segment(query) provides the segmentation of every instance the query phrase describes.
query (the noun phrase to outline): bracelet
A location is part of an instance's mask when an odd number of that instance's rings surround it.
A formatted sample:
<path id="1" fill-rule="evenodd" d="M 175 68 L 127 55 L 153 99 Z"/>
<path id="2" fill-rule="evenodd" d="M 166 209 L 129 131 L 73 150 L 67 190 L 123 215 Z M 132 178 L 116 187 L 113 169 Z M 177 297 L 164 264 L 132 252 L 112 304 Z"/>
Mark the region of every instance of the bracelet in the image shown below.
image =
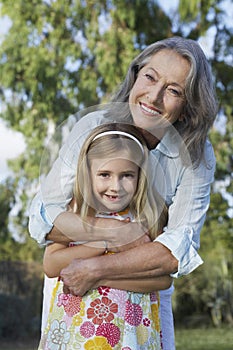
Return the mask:
<path id="1" fill-rule="evenodd" d="M 104 241 L 105 245 L 105 254 L 109 253 L 108 252 L 108 246 L 107 241 Z"/>

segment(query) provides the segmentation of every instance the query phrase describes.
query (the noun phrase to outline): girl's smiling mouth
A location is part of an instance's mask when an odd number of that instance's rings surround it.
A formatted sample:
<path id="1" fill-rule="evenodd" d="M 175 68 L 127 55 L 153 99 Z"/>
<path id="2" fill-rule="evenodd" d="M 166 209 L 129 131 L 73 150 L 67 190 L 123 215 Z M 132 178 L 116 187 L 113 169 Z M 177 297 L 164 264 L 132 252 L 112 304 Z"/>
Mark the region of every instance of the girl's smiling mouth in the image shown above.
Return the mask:
<path id="1" fill-rule="evenodd" d="M 121 199 L 122 198 L 117 195 L 114 195 L 104 194 L 103 197 L 108 200 L 111 201 L 115 202 L 116 201 L 120 201 Z"/>

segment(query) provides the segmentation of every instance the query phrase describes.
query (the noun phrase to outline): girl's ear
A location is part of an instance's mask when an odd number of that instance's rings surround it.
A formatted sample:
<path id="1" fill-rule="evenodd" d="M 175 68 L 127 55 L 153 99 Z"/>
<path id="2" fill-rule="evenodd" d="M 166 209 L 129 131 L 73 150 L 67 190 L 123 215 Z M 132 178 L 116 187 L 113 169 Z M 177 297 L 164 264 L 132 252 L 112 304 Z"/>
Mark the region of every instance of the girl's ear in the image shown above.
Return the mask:
<path id="1" fill-rule="evenodd" d="M 184 120 L 184 114 L 183 114 L 177 119 L 181 122 Z"/>

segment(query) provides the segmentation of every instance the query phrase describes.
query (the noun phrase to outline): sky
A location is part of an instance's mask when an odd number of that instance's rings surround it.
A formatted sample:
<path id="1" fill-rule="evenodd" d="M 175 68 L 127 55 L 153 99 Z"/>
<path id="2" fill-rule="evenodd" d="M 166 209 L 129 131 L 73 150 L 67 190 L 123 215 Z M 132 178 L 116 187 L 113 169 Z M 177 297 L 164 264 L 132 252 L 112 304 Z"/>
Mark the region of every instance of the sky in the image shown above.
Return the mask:
<path id="1" fill-rule="evenodd" d="M 0 183 L 10 174 L 10 172 L 7 166 L 7 160 L 12 159 L 16 157 L 25 150 L 25 145 L 22 134 L 13 131 L 8 128 L 4 122 L 0 118 Z M 177 0 L 169 1 L 171 0 L 157 0 L 160 5 L 166 12 L 171 14 L 177 7 L 179 1 Z M 208 58 L 211 55 L 212 41 L 211 39 L 214 33 L 209 32 L 207 38 L 204 38 L 199 42 Z M 0 11 L 0 44 L 2 36 L 7 32 L 9 26 L 9 21 L 5 18 L 1 18 L 1 8 Z M 231 4 L 231 0 L 226 0 L 224 7 L 228 9 L 228 15 L 229 21 L 232 21 L 233 15 L 233 6 L 228 6 Z"/>
<path id="2" fill-rule="evenodd" d="M 23 136 L 21 133 L 15 132 L 9 129 L 1 119 L 0 120 L 0 182 L 2 182 L 9 174 L 10 176 L 10 172 L 7 166 L 7 159 L 11 159 L 16 157 L 22 153 L 25 147 Z"/>

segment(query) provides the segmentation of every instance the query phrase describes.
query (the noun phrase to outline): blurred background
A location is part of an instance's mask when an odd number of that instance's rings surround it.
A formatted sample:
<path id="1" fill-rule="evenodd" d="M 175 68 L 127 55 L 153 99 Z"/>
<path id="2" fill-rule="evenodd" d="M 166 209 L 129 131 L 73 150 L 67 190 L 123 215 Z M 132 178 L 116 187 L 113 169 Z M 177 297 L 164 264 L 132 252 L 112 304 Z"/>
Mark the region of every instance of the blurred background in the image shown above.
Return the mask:
<path id="1" fill-rule="evenodd" d="M 233 168 L 233 0 L 227 0 L 159 0 L 99 0 L 95 1 L 69 0 L 0 0 L 0 230 L 0 348 L 12 350 L 20 348 L 27 350 L 35 350 L 39 340 L 43 280 L 42 263 L 43 250 L 30 237 L 28 231 L 28 210 L 31 200 L 38 189 L 40 178 L 40 163 L 46 145 L 57 129 L 71 115 L 87 107 L 106 102 L 125 76 L 129 63 L 144 47 L 155 41 L 176 35 L 194 39 L 200 43 L 212 66 L 219 102 L 219 113 L 209 136 L 214 148 L 217 161 L 216 177 L 212 189 L 211 202 L 206 221 L 201 234 L 201 255 L 205 263 L 191 274 L 175 281 L 175 294 L 173 300 L 176 334 L 177 349 L 223 349 L 233 349 L 233 192 L 232 176 Z M 57 143 L 56 152 L 61 140 L 55 138 Z"/>

